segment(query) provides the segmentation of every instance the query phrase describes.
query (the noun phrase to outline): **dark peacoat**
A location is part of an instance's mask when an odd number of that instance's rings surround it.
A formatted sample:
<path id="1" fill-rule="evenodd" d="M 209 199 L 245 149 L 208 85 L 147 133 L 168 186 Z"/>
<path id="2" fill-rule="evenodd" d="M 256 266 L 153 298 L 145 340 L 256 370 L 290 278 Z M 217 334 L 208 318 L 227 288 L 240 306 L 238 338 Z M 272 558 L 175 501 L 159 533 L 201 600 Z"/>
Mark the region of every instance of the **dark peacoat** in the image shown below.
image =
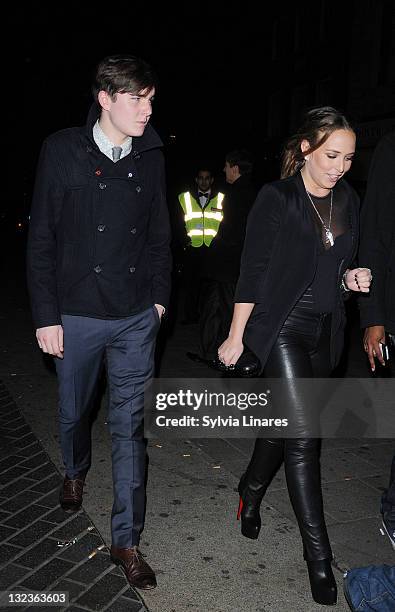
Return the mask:
<path id="1" fill-rule="evenodd" d="M 115 164 L 100 151 L 93 139 L 92 128 L 99 115 L 99 107 L 92 105 L 86 126 L 59 131 L 46 139 L 41 150 L 32 205 L 27 255 L 27 273 L 35 327 L 61 324 L 61 314 L 81 315 L 102 318 L 119 318 L 132 315 L 156 303 L 166 306 L 169 300 L 171 263 L 169 222 L 165 194 L 164 163 L 161 150 L 162 142 L 149 124 L 141 137 L 133 138 L 132 152 Z"/>
<path id="2" fill-rule="evenodd" d="M 234 183 L 227 186 L 223 203 L 223 218 L 216 236 L 212 242 L 207 253 L 206 262 L 205 276 L 223 282 L 236 282 L 239 276 L 241 255 L 245 236 L 248 215 L 255 200 L 257 192 L 248 173 L 239 177 Z"/>
<path id="3" fill-rule="evenodd" d="M 259 193 L 248 218 L 246 237 L 242 256 L 240 273 L 234 302 L 256 303 L 245 330 L 244 339 L 246 344 L 259 358 L 263 368 L 273 345 L 286 318 L 312 281 L 316 270 L 319 245 L 314 223 L 313 211 L 307 197 L 302 179 L 299 173 L 292 177 L 265 185 Z M 341 279 L 346 269 L 351 267 L 356 255 L 358 240 L 358 229 L 359 199 L 356 193 L 342 178 L 334 189 L 334 198 L 339 191 L 346 193 L 350 203 L 350 221 L 352 237 L 352 248 L 347 257 L 342 260 L 339 266 L 335 290 L 337 296 L 335 309 L 332 315 L 331 344 L 331 360 L 333 368 L 338 362 L 342 353 L 345 321 L 345 312 L 341 287 Z"/>

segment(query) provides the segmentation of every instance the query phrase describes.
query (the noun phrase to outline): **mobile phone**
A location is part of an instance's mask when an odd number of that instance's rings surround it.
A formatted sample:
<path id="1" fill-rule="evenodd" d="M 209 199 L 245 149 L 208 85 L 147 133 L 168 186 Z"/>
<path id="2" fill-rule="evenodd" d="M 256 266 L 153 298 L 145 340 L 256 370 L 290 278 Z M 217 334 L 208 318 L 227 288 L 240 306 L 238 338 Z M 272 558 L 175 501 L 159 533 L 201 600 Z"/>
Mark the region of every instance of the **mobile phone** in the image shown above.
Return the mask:
<path id="1" fill-rule="evenodd" d="M 381 353 L 383 358 L 386 363 L 389 361 L 389 352 L 388 345 L 386 344 L 380 343 L 380 347 Z"/>

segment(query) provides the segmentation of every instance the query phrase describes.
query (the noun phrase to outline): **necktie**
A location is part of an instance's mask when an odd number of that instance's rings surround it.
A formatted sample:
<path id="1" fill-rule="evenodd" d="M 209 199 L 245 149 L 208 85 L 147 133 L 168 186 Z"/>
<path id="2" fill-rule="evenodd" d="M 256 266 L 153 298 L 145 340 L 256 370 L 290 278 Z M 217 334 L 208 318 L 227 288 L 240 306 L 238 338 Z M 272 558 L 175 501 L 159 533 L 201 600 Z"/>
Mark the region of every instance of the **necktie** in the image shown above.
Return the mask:
<path id="1" fill-rule="evenodd" d="M 203 196 L 203 198 L 204 196 L 207 200 L 209 196 L 208 193 L 198 192 L 198 196 L 199 198 Z"/>
<path id="2" fill-rule="evenodd" d="M 112 151 L 113 161 L 116 162 L 120 159 L 122 151 L 122 147 L 120 146 L 114 146 L 112 149 Z"/>

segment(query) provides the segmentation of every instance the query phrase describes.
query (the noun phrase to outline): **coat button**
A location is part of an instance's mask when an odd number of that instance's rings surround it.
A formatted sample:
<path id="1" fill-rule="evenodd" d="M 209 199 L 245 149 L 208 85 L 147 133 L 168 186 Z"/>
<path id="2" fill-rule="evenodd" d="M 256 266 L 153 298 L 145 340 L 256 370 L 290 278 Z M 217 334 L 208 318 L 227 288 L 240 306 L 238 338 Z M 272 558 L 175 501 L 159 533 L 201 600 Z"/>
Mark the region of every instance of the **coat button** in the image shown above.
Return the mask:
<path id="1" fill-rule="evenodd" d="M 94 269 L 95 273 L 99 274 L 102 270 L 103 269 L 99 266 L 101 265 L 98 265 L 94 267 Z"/>
<path id="2" fill-rule="evenodd" d="M 97 228 L 99 232 L 103 232 L 106 228 L 106 225 L 102 224 L 99 224 Z"/>
<path id="3" fill-rule="evenodd" d="M 130 273 L 134 273 L 135 271 L 135 267 L 130 267 L 129 269 Z"/>
<path id="4" fill-rule="evenodd" d="M 141 185 L 140 187 L 139 184 L 136 188 L 136 192 L 139 193 L 142 191 Z"/>
<path id="5" fill-rule="evenodd" d="M 136 228 L 135 227 L 130 230 L 132 234 L 136 234 Z"/>
<path id="6" fill-rule="evenodd" d="M 131 172 L 129 172 L 128 175 L 129 178 L 132 178 L 133 177 L 133 173 Z"/>
<path id="7" fill-rule="evenodd" d="M 108 186 L 104 183 L 99 183 L 99 187 L 102 191 L 103 190 Z"/>

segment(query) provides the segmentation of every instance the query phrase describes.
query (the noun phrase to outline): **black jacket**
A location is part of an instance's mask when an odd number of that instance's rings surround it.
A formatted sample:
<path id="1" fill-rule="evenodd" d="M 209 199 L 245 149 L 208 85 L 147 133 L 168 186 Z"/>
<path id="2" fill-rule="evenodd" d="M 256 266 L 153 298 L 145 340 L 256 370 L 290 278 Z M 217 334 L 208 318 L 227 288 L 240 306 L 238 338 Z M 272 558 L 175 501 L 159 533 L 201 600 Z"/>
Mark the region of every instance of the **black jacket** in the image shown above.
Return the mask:
<path id="1" fill-rule="evenodd" d="M 395 334 L 395 132 L 391 132 L 383 137 L 376 148 L 372 160 L 368 179 L 367 190 L 362 210 L 361 223 L 361 239 L 359 255 L 359 266 L 372 268 L 373 280 L 369 294 L 362 294 L 359 299 L 361 325 L 363 328 L 375 325 L 383 325 L 388 332 Z"/>
<path id="2" fill-rule="evenodd" d="M 284 322 L 295 304 L 312 282 L 317 265 L 318 243 L 312 210 L 306 195 L 302 178 L 298 175 L 266 185 L 260 191 L 248 219 L 246 237 L 242 257 L 240 275 L 236 291 L 235 302 L 256 303 L 245 330 L 244 341 L 258 356 L 263 367 Z M 352 234 L 352 250 L 339 266 L 336 289 L 336 306 L 332 316 L 331 343 L 331 360 L 333 368 L 338 363 L 343 347 L 343 332 L 345 324 L 345 314 L 341 284 L 341 278 L 346 269 L 351 267 L 356 254 L 358 239 L 358 221 L 359 199 L 356 192 L 342 179 L 334 189 L 334 198 L 337 192 L 345 191 L 350 203 L 350 219 Z"/>
<path id="3" fill-rule="evenodd" d="M 223 203 L 223 218 L 216 236 L 210 245 L 206 259 L 206 276 L 220 281 L 236 283 L 239 276 L 241 255 L 245 236 L 248 215 L 256 197 L 256 190 L 252 183 L 249 175 L 241 175 L 234 183 L 227 186 Z"/>
<path id="4" fill-rule="evenodd" d="M 106 318 L 121 318 L 139 312 L 155 303 L 167 306 L 170 290 L 170 276 L 171 260 L 169 245 L 170 233 L 165 194 L 164 163 L 160 148 L 162 144 L 154 129 L 148 125 L 143 135 L 133 139 L 133 151 L 115 164 L 100 152 L 93 139 L 92 128 L 99 115 L 99 108 L 93 104 L 85 127 L 62 130 L 48 137 L 43 145 L 39 161 L 32 207 L 27 256 L 27 270 L 33 317 L 36 327 L 61 324 L 61 313 Z"/>

